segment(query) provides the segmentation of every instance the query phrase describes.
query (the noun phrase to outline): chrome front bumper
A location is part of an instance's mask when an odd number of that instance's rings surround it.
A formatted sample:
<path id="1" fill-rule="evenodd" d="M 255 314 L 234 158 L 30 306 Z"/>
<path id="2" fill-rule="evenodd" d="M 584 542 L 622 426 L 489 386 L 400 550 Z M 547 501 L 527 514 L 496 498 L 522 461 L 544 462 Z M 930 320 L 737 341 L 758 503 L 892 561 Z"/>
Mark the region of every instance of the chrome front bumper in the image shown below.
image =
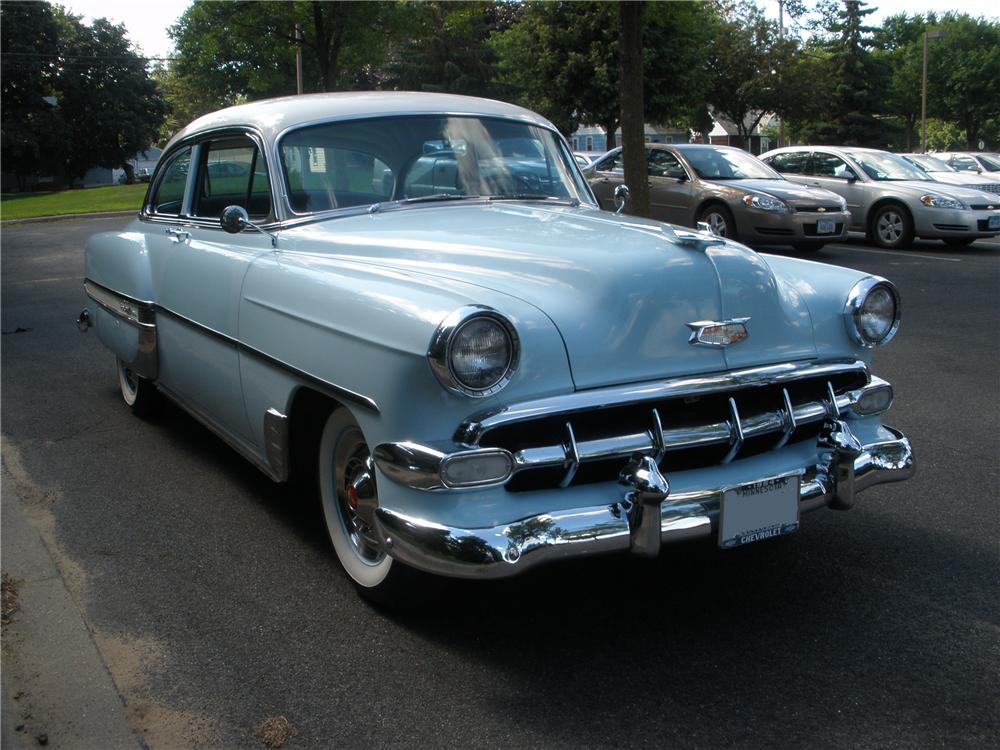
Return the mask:
<path id="1" fill-rule="evenodd" d="M 630 550 L 645 557 L 657 554 L 659 544 L 711 536 L 718 528 L 721 499 L 726 488 L 714 488 L 666 495 L 657 502 L 659 513 L 651 513 L 649 504 L 637 501 L 636 486 L 623 488 L 620 496 L 606 504 L 532 516 L 489 528 L 454 528 L 379 507 L 374 510 L 374 523 L 390 554 L 402 562 L 432 573 L 456 577 L 498 578 L 516 575 L 545 562 L 602 553 Z M 819 464 L 803 470 L 799 502 L 800 513 L 824 507 L 849 508 L 858 492 L 877 484 L 905 480 L 916 471 L 911 444 L 901 432 L 885 427 L 894 439 L 862 445 L 856 441 L 844 421 L 832 422 L 819 441 Z"/>

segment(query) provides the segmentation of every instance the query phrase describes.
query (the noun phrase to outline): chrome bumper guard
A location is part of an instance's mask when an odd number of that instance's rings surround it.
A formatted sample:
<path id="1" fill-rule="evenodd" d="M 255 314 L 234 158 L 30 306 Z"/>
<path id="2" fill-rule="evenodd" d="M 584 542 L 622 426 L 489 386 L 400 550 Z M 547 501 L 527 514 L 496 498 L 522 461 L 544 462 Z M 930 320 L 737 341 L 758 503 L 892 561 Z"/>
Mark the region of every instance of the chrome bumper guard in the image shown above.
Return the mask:
<path id="1" fill-rule="evenodd" d="M 491 528 L 465 529 L 450 527 L 383 508 L 374 509 L 374 524 L 392 557 L 425 571 L 456 577 L 498 578 L 512 576 L 549 561 L 602 553 L 629 550 L 643 556 L 656 556 L 661 544 L 710 536 L 717 527 L 723 487 L 669 495 L 669 486 L 648 456 L 636 455 L 622 473 L 621 480 L 626 487 L 621 497 L 604 505 L 572 509 L 529 517 Z M 915 472 L 914 454 L 906 436 L 888 426 L 895 439 L 864 445 L 859 443 L 843 420 L 828 420 L 818 441 L 820 463 L 806 472 L 800 487 L 799 509 L 802 513 L 823 507 L 849 508 L 858 492 L 877 484 L 905 480 Z"/>
<path id="2" fill-rule="evenodd" d="M 137 350 L 135 358 L 127 363 L 133 371 L 150 380 L 156 380 L 158 369 L 157 336 L 153 303 L 139 300 L 117 293 L 86 278 L 83 286 L 88 297 L 101 308 L 122 322 L 137 330 Z M 84 309 L 76 320 L 79 332 L 85 332 L 93 326 L 93 317 L 88 309 Z"/>

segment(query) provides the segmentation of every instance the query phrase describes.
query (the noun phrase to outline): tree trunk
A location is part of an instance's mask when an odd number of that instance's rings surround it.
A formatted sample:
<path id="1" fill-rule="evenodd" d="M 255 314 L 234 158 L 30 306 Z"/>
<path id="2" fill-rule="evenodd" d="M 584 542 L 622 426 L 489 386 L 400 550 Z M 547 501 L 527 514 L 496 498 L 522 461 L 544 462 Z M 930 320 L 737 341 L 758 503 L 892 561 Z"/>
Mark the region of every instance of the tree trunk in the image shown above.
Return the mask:
<path id="1" fill-rule="evenodd" d="M 621 26 L 621 42 L 619 64 L 622 140 L 624 159 L 625 183 L 631 193 L 627 213 L 648 217 L 650 204 L 644 138 L 644 111 L 643 84 L 644 80 L 642 50 L 643 3 L 631 0 L 619 3 Z"/>
<path id="2" fill-rule="evenodd" d="M 130 162 L 125 162 L 122 166 L 125 173 L 125 179 L 127 185 L 135 184 L 135 171 L 133 166 Z"/>
<path id="3" fill-rule="evenodd" d="M 618 122 L 613 120 L 601 124 L 606 134 L 606 146 L 605 150 L 608 151 L 616 147 L 616 133 L 618 126 Z"/>

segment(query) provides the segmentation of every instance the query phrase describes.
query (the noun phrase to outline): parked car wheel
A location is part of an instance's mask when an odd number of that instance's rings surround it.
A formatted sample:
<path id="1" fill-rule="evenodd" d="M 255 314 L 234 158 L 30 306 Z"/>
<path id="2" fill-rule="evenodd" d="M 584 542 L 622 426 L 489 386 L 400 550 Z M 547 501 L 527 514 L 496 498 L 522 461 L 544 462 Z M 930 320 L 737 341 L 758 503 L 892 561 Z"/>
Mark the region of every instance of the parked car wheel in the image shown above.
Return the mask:
<path id="1" fill-rule="evenodd" d="M 975 238 L 960 238 L 957 237 L 953 238 L 945 238 L 944 241 L 948 246 L 957 247 L 964 247 L 972 244 L 975 240 Z"/>
<path id="2" fill-rule="evenodd" d="M 369 468 L 370 451 L 360 427 L 345 408 L 335 408 L 328 417 L 321 433 L 318 460 L 318 476 L 323 513 L 331 542 L 340 563 L 361 594 L 372 601 L 381 604 L 399 604 L 405 587 L 402 581 L 415 573 L 390 557 L 373 529 L 362 518 L 357 511 L 357 494 L 351 491 L 352 484 Z"/>
<path id="3" fill-rule="evenodd" d="M 698 218 L 698 222 L 704 222 L 709 225 L 716 235 L 735 240 L 738 239 L 735 221 L 732 214 L 728 208 L 720 204 L 711 204 L 703 208 Z"/>
<path id="4" fill-rule="evenodd" d="M 135 415 L 144 418 L 148 418 L 154 415 L 159 403 L 159 393 L 151 382 L 137 374 L 116 356 L 115 360 L 117 380 L 123 400 L 131 409 Z"/>
<path id="5" fill-rule="evenodd" d="M 876 210 L 871 219 L 869 238 L 878 246 L 889 249 L 905 248 L 910 246 L 914 238 L 913 222 L 907 210 L 897 204 L 886 204 Z"/>

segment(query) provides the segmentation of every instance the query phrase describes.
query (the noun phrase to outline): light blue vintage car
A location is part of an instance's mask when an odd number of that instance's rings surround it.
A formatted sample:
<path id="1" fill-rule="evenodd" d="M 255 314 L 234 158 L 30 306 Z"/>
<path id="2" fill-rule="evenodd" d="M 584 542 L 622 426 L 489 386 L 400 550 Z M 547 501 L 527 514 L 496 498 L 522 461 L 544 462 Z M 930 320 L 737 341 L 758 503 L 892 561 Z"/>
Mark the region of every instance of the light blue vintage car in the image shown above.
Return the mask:
<path id="1" fill-rule="evenodd" d="M 847 508 L 865 487 L 910 477 L 915 464 L 907 437 L 880 422 L 893 400 L 892 386 L 869 372 L 872 349 L 894 338 L 901 314 L 897 290 L 890 282 L 852 270 L 756 252 L 712 234 L 600 211 L 564 140 L 547 120 L 529 111 L 496 101 L 444 95 L 378 92 L 303 96 L 237 106 L 203 117 L 179 133 L 164 151 L 140 215 L 122 231 L 96 235 L 87 242 L 85 289 L 93 304 L 79 317 L 116 356 L 122 397 L 140 415 L 149 414 L 162 393 L 177 402 L 277 482 L 306 477 L 318 482 L 326 523 L 338 558 L 363 594 L 390 600 L 417 570 L 449 576 L 487 578 L 516 575 L 546 561 L 618 551 L 654 557 L 663 543 L 706 537 L 727 548 L 795 531 L 802 512 L 824 507 Z"/>

